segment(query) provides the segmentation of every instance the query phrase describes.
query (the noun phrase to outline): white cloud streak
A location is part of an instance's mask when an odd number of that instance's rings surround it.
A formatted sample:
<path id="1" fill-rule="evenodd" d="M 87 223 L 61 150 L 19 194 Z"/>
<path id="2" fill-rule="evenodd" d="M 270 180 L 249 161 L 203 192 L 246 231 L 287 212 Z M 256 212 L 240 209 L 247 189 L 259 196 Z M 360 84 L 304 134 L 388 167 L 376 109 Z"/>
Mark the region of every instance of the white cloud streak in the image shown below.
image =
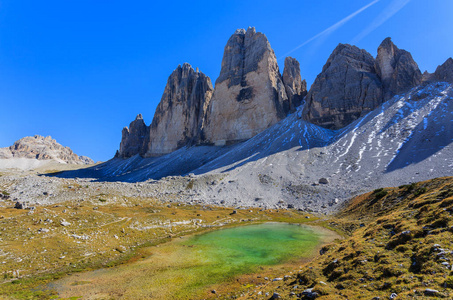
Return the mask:
<path id="1" fill-rule="evenodd" d="M 296 47 L 285 54 L 281 57 L 278 59 L 281 59 L 292 53 L 302 47 L 316 39 L 322 36 L 327 35 L 333 32 L 342 26 L 350 20 L 368 8 L 380 1 L 381 0 L 375 0 L 370 3 L 364 6 L 353 13 L 349 15 L 333 25 L 321 32 L 312 37 Z M 406 1 L 411 1 L 409 0 L 403 0 Z"/>
<path id="2" fill-rule="evenodd" d="M 394 15 L 408 4 L 412 0 L 394 0 L 361 32 L 350 42 L 353 44 L 355 44 L 368 35 L 373 31 L 383 24 Z"/>

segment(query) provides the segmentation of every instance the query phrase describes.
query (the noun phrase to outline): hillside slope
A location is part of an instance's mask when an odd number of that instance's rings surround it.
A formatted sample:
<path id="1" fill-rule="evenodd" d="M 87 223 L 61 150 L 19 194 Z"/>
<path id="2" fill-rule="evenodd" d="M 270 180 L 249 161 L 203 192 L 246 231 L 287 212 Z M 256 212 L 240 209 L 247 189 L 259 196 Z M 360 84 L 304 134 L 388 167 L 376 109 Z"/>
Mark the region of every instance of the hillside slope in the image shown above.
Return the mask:
<path id="1" fill-rule="evenodd" d="M 341 241 L 324 247 L 317 258 L 303 267 L 294 274 L 289 274 L 286 282 L 270 282 L 257 290 L 243 293 L 248 299 L 260 295 L 278 293 L 282 299 L 288 299 L 292 295 L 308 299 L 424 299 L 440 298 L 453 299 L 453 278 L 451 269 L 453 257 L 452 227 L 453 223 L 453 177 L 445 177 L 414 184 L 377 190 L 354 198 L 337 214 L 329 220 L 329 226 L 352 232 L 350 236 Z"/>

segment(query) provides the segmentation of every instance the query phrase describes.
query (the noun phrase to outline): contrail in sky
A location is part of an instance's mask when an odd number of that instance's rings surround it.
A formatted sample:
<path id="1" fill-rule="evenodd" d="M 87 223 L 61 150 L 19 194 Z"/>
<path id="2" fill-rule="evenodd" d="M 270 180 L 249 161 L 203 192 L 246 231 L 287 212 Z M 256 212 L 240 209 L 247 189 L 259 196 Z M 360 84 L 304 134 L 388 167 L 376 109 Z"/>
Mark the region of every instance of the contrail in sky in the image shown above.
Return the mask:
<path id="1" fill-rule="evenodd" d="M 351 41 L 352 45 L 358 42 L 384 23 L 410 2 L 412 0 L 394 0 L 375 18 L 371 24 L 370 24 Z"/>
<path id="2" fill-rule="evenodd" d="M 342 26 L 354 17 L 373 5 L 380 1 L 381 0 L 375 0 L 361 8 L 328 28 L 312 37 L 304 42 L 285 54 L 281 57 L 278 59 L 281 59 L 285 57 L 300 48 L 318 38 L 324 35 L 329 34 L 336 30 Z M 403 0 L 406 1 L 411 1 L 409 0 Z"/>

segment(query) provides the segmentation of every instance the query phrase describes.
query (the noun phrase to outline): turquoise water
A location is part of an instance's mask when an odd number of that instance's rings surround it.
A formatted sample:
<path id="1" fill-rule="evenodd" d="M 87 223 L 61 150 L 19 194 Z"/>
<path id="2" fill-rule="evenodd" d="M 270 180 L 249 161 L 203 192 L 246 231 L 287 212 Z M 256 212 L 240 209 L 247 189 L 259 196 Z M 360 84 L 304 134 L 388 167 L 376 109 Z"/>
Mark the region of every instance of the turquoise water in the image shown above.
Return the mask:
<path id="1" fill-rule="evenodd" d="M 244 226 L 227 229 L 219 230 L 196 236 L 185 242 L 184 245 L 193 247 L 193 250 L 198 252 L 199 258 L 203 258 L 207 264 L 214 264 L 219 267 L 218 272 L 235 273 L 241 273 L 253 269 L 254 266 L 279 264 L 292 259 L 297 259 L 309 256 L 320 242 L 322 238 L 320 233 L 310 227 L 304 226 L 281 223 L 267 223 L 256 225 Z"/>

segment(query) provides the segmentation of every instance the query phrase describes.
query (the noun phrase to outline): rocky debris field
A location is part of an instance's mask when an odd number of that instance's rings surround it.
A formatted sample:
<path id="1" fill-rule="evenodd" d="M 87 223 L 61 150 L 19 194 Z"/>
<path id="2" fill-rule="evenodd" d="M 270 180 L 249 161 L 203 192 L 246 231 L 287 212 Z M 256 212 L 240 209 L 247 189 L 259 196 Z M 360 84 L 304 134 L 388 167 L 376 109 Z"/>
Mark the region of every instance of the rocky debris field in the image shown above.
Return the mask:
<path id="1" fill-rule="evenodd" d="M 217 189 L 231 185 L 236 186 L 241 183 L 226 180 L 224 175 L 217 174 L 198 176 L 191 174 L 184 176 L 170 176 L 157 180 L 150 180 L 135 183 L 125 182 L 104 182 L 89 178 L 61 178 L 46 174 L 37 175 L 32 172 L 26 172 L 19 176 L 11 172 L 4 172 L 0 179 L 0 190 L 8 194 L 8 199 L 13 203 L 19 203 L 27 207 L 57 204 L 68 201 L 95 201 L 101 198 L 105 200 L 105 204 L 118 202 L 128 198 L 153 198 L 165 202 L 172 201 L 190 205 L 203 204 L 225 207 L 275 209 L 300 208 L 283 201 L 276 201 L 269 197 L 256 196 L 252 203 L 239 198 L 223 198 L 214 196 L 211 198 L 205 197 Z M 303 190 L 316 192 L 316 187 L 288 186 L 288 194 Z M 277 184 L 271 177 L 262 175 L 257 178 L 265 185 L 270 184 L 275 185 Z M 309 212 L 320 211 L 314 205 L 313 209 L 305 208 L 299 210 Z M 329 204 L 330 208 L 338 203 L 334 200 Z M 315 183 L 317 187 L 320 183 Z"/>

